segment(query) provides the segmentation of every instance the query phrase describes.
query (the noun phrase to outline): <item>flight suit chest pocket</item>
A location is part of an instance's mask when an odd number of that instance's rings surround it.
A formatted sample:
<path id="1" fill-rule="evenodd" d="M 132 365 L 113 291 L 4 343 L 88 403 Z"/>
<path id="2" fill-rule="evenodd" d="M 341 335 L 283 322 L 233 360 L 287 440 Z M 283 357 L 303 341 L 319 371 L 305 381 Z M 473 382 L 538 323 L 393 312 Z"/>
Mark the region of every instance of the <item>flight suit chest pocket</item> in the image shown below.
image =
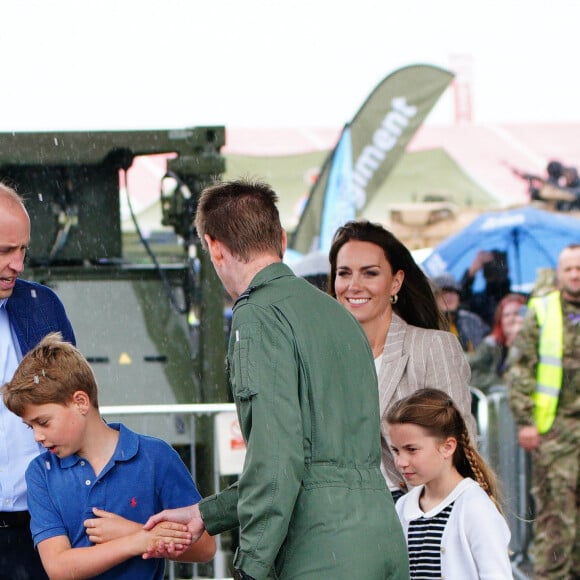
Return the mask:
<path id="1" fill-rule="evenodd" d="M 234 342 L 230 368 L 230 377 L 232 392 L 235 399 L 241 403 L 248 402 L 258 393 L 258 382 L 259 377 L 258 358 L 259 357 L 258 346 L 260 342 L 260 326 L 257 324 L 249 324 L 234 330 Z"/>

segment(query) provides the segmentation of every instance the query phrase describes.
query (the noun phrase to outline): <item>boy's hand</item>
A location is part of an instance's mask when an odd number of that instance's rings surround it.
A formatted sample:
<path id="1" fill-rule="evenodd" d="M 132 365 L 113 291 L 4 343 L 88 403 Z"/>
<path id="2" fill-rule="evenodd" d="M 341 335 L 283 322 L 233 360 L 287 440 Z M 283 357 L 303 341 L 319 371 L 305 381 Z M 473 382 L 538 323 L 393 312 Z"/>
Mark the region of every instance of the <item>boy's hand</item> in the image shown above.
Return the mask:
<path id="1" fill-rule="evenodd" d="M 93 508 L 93 513 L 98 517 L 85 520 L 84 525 L 90 541 L 95 544 L 102 543 L 128 535 L 142 530 L 142 524 L 124 518 L 116 514 L 95 508 Z M 188 531 L 186 526 L 182 524 L 171 522 L 162 522 L 154 527 L 151 531 L 152 537 L 164 542 L 177 542 L 179 539 L 179 546 L 185 545 L 185 550 L 191 543 L 191 535 Z"/>
<path id="2" fill-rule="evenodd" d="M 190 548 L 191 544 L 190 534 L 187 532 L 177 532 L 168 528 L 165 529 L 158 527 L 157 531 L 146 531 L 141 526 L 139 530 L 127 536 L 126 540 L 130 550 L 135 556 L 141 555 L 145 553 L 150 554 L 150 558 L 166 558 L 167 546 L 172 545 L 171 557 L 178 557 Z M 176 539 L 172 534 L 179 534 L 185 537 L 182 539 Z M 169 535 L 165 534 L 167 531 Z"/>
<path id="3" fill-rule="evenodd" d="M 150 537 L 150 540 L 146 548 L 142 554 L 143 559 L 159 558 L 170 559 L 176 559 L 189 549 L 191 545 L 191 538 L 190 536 L 187 545 L 184 540 L 178 540 L 159 537 Z M 150 532 L 143 531 L 145 533 L 150 534 Z"/>
<path id="4" fill-rule="evenodd" d="M 93 507 L 93 513 L 97 517 L 85 520 L 84 524 L 87 535 L 92 543 L 97 544 L 104 543 L 111 540 L 126 536 L 139 530 L 142 526 L 137 522 L 132 521 L 110 512 Z"/>
<path id="5" fill-rule="evenodd" d="M 176 509 L 165 510 L 149 518 L 144 527 L 145 530 L 151 530 L 154 526 L 158 525 L 162 522 L 171 522 L 175 524 L 179 523 L 185 525 L 190 533 L 191 544 L 195 542 L 200 538 L 204 531 L 205 527 L 197 504 L 194 505 Z M 142 554 L 145 559 L 156 557 L 177 558 L 182 552 L 178 544 L 172 540 L 165 542 L 158 542 L 153 550 L 148 550 Z"/>
<path id="6" fill-rule="evenodd" d="M 148 532 L 154 540 L 156 540 L 158 544 L 170 544 L 177 547 L 176 550 L 183 551 L 192 544 L 192 535 L 187 529 L 185 525 L 172 522 L 161 522 L 149 531 Z"/>

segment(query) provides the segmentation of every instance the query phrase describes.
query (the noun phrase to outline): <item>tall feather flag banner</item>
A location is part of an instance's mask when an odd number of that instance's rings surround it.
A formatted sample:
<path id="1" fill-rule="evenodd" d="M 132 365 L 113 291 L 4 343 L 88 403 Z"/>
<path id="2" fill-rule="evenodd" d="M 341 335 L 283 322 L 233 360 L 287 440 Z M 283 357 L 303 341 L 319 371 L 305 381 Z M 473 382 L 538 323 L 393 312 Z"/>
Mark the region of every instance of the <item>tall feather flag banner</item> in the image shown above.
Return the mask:
<path id="1" fill-rule="evenodd" d="M 328 252 L 330 248 L 333 236 L 338 227 L 355 218 L 356 212 L 352 179 L 352 149 L 350 133 L 350 128 L 345 126 L 338 144 L 334 150 L 324 198 L 319 245 L 319 249 Z"/>
<path id="2" fill-rule="evenodd" d="M 334 209 L 325 201 L 328 195 L 335 195 L 334 185 L 329 185 L 333 171 L 350 173 L 350 187 L 341 184 L 341 191 L 349 193 L 355 213 L 352 217 L 358 216 L 374 196 L 402 155 L 408 143 L 442 94 L 452 81 L 454 75 L 449 71 L 430 65 L 412 65 L 397 70 L 386 77 L 372 92 L 343 132 L 337 146 L 324 162 L 319 177 L 311 189 L 307 203 L 290 241 L 291 248 L 304 254 L 320 249 L 328 243 L 328 233 L 323 231 L 323 224 L 341 225 L 339 216 L 345 208 L 336 206 L 337 218 L 328 217 L 327 212 Z M 343 153 L 337 153 L 340 148 L 346 150 L 349 144 L 351 148 L 351 164 L 347 163 Z M 349 143 L 345 146 L 345 132 L 349 137 Z"/>

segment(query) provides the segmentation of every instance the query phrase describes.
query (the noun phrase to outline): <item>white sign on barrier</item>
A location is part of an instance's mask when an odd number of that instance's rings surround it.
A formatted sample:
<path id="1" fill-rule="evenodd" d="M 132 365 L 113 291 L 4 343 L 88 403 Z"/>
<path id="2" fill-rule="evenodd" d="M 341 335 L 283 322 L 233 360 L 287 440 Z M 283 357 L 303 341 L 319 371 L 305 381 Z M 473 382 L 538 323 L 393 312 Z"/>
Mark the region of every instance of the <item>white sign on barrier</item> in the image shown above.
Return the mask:
<path id="1" fill-rule="evenodd" d="M 242 473 L 245 458 L 246 450 L 236 412 L 221 412 L 216 414 L 215 419 L 215 429 L 217 441 L 218 451 L 219 471 L 220 475 L 238 475 Z"/>

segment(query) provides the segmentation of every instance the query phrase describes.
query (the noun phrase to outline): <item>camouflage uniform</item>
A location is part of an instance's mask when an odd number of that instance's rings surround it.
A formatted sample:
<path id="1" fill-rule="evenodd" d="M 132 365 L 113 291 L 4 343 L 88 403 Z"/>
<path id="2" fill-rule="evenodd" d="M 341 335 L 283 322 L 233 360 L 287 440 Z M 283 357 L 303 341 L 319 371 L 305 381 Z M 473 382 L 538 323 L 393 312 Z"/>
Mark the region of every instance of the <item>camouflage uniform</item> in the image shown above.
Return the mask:
<path id="1" fill-rule="evenodd" d="M 580 391 L 580 305 L 561 299 L 563 314 L 563 380 L 556 418 L 550 430 L 542 436 L 539 448 L 532 452 L 533 467 L 532 488 L 536 510 L 533 553 L 534 561 L 534 579 L 566 580 L 580 577 L 579 491 Z M 509 402 L 516 422 L 519 426 L 534 425 L 532 395 L 536 386 L 536 369 L 538 362 L 539 331 L 534 310 L 530 309 L 527 314 L 524 325 L 509 356 L 508 370 L 505 376 L 509 389 Z"/>

